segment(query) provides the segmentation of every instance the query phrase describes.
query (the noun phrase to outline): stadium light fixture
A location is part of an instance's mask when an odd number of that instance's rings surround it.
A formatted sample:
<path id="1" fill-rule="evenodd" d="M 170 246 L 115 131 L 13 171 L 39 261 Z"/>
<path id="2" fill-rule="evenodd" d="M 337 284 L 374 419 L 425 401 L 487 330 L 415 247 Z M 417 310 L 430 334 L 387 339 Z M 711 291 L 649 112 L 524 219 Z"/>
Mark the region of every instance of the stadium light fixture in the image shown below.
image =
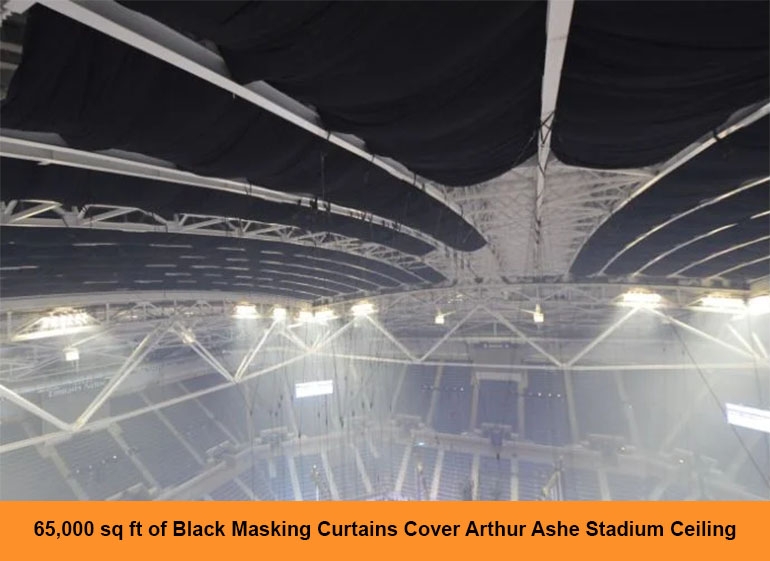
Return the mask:
<path id="1" fill-rule="evenodd" d="M 64 360 L 68 362 L 73 362 L 79 360 L 79 350 L 75 347 L 69 347 L 64 349 Z"/>
<path id="2" fill-rule="evenodd" d="M 539 324 L 545 323 L 544 322 L 545 317 L 541 307 L 540 304 L 536 304 L 535 311 L 534 309 L 533 315 L 533 319 L 534 323 Z"/>
<path id="3" fill-rule="evenodd" d="M 323 309 L 315 312 L 313 319 L 316 323 L 324 324 L 329 321 L 337 318 L 336 314 L 333 310 L 329 309 Z"/>
<path id="4" fill-rule="evenodd" d="M 699 310 L 720 313 L 736 313 L 745 312 L 746 308 L 746 303 L 742 298 L 713 294 L 704 297 L 700 299 L 700 303 Z"/>
<path id="5" fill-rule="evenodd" d="M 367 301 L 363 301 L 352 306 L 351 311 L 354 317 L 364 317 L 372 314 L 375 312 L 375 308 L 373 304 Z"/>
<path id="6" fill-rule="evenodd" d="M 621 300 L 621 305 L 642 308 L 655 308 L 661 305 L 662 301 L 662 296 L 659 294 L 642 290 L 630 290 L 622 295 Z"/>
<path id="7" fill-rule="evenodd" d="M 333 380 L 321 380 L 317 381 L 295 383 L 295 398 L 301 398 L 333 394 Z"/>
<path id="8" fill-rule="evenodd" d="M 18 331 L 12 338 L 13 341 L 25 341 L 65 335 L 70 335 L 92 330 L 98 327 L 98 323 L 95 319 L 85 312 L 72 310 L 73 309 L 57 309 L 27 325 Z"/>
<path id="9" fill-rule="evenodd" d="M 191 331 L 187 330 L 183 330 L 180 334 L 182 341 L 187 345 L 191 345 L 196 342 L 195 341 L 195 337 L 193 333 Z"/>
<path id="10" fill-rule="evenodd" d="M 233 317 L 237 319 L 253 319 L 260 318 L 255 305 L 246 303 L 240 303 L 235 306 L 234 310 Z"/>
<path id="11" fill-rule="evenodd" d="M 770 313 L 770 293 L 749 298 L 747 307 L 749 315 L 756 316 Z"/>
<path id="12" fill-rule="evenodd" d="M 440 313 L 441 312 L 437 313 L 434 319 L 434 323 L 437 325 L 444 325 L 446 321 L 446 314 Z"/>
<path id="13" fill-rule="evenodd" d="M 283 321 L 288 317 L 288 312 L 286 308 L 282 307 L 274 307 L 272 311 L 272 319 L 275 321 Z"/>
<path id="14" fill-rule="evenodd" d="M 297 320 L 301 323 L 305 324 L 313 322 L 314 318 L 313 312 L 306 310 L 300 310 L 298 313 Z"/>

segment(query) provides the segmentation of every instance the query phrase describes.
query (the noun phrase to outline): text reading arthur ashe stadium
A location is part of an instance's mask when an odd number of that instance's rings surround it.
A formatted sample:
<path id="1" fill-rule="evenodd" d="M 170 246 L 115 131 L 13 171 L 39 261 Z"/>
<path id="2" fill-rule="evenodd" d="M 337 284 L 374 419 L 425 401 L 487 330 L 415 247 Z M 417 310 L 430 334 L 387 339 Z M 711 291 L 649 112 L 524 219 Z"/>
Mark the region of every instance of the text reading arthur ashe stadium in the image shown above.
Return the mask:
<path id="1" fill-rule="evenodd" d="M 34 526 L 34 535 L 56 539 L 89 536 L 112 537 L 121 540 L 126 538 L 181 537 L 263 537 L 309 539 L 314 536 L 322 537 L 392 537 L 401 535 L 420 538 L 435 537 L 574 537 L 582 535 L 593 537 L 661 537 L 668 535 L 678 537 L 715 538 L 734 540 L 736 536 L 736 525 L 715 523 L 709 520 L 687 521 L 677 520 L 664 524 L 639 523 L 629 520 L 610 523 L 605 521 L 589 520 L 582 524 L 535 520 L 529 523 L 509 523 L 497 521 L 472 521 L 462 524 L 446 524 L 409 521 L 402 525 L 371 522 L 336 523 L 324 520 L 316 524 L 296 524 L 285 521 L 256 522 L 244 520 L 199 522 L 186 520 L 169 520 L 153 523 L 134 520 L 126 523 L 95 523 L 91 521 L 37 521 Z"/>

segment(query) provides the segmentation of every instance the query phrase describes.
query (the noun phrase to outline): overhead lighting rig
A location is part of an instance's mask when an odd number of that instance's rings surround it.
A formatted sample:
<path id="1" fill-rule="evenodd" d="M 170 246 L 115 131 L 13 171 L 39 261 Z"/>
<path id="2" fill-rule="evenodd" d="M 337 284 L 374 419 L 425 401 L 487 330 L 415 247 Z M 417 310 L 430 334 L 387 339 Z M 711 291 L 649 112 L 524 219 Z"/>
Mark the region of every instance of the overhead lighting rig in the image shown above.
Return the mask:
<path id="1" fill-rule="evenodd" d="M 58 308 L 26 325 L 19 330 L 12 338 L 13 341 L 24 341 L 76 334 L 96 329 L 100 326 L 96 319 L 85 312 L 66 308 Z"/>
<path id="2" fill-rule="evenodd" d="M 288 310 L 283 307 L 274 307 L 272 311 L 272 319 L 275 321 L 284 321 L 288 316 Z"/>
<path id="3" fill-rule="evenodd" d="M 698 304 L 695 308 L 701 311 L 732 314 L 746 312 L 746 303 L 743 298 L 728 296 L 717 294 L 712 294 L 699 299 Z"/>
<path id="4" fill-rule="evenodd" d="M 351 307 L 351 312 L 354 317 L 365 317 L 373 314 L 376 310 L 373 304 L 367 301 L 363 301 L 356 304 Z"/>
<path id="5" fill-rule="evenodd" d="M 239 303 L 234 307 L 233 317 L 237 319 L 256 319 L 260 317 L 260 316 L 255 305 L 247 303 Z"/>
<path id="6" fill-rule="evenodd" d="M 641 308 L 656 308 L 661 306 L 663 302 L 663 298 L 660 294 L 640 289 L 635 289 L 627 292 L 621 296 L 619 304 L 623 306 Z"/>
<path id="7" fill-rule="evenodd" d="M 545 317 L 540 304 L 536 304 L 535 311 L 534 309 L 533 315 L 533 319 L 534 323 L 539 324 L 540 324 L 544 323 Z"/>

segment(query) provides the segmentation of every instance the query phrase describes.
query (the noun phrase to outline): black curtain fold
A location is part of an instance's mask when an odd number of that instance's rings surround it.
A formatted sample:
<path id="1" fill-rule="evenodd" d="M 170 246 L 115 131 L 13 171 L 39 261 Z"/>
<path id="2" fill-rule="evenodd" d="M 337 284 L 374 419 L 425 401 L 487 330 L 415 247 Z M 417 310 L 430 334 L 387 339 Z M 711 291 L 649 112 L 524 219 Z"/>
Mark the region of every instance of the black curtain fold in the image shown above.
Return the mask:
<path id="1" fill-rule="evenodd" d="M 196 2 L 194 9 L 178 2 L 130 2 L 122 3 L 184 33 L 216 43 L 234 78 L 242 84 L 263 80 L 297 100 L 316 108 L 328 129 L 359 135 L 374 153 L 394 158 L 419 175 L 453 187 L 483 182 L 503 173 L 535 154 L 545 45 L 546 2 Z"/>
<path id="2" fill-rule="evenodd" d="M 468 223 L 442 203 L 366 161 L 331 144 L 192 75 L 40 6 L 33 6 L 28 15 L 23 57 L 0 113 L 4 128 L 59 133 L 71 147 L 89 150 L 120 149 L 145 154 L 175 163 L 178 167 L 203 175 L 249 179 L 254 184 L 282 191 L 315 195 L 345 206 L 380 215 L 425 232 L 457 250 L 472 251 L 485 245 L 482 236 Z M 137 199 L 137 207 L 148 203 Z"/>
<path id="3" fill-rule="evenodd" d="M 313 232 L 331 232 L 367 241 L 372 241 L 414 255 L 424 255 L 433 250 L 433 246 L 419 239 L 388 227 L 376 225 L 366 221 L 287 203 L 270 202 L 245 195 L 150 179 L 56 165 L 39 166 L 36 162 L 0 157 L 2 183 L 1 192 L 4 200 L 25 199 L 39 199 L 60 202 L 66 207 L 102 204 L 121 206 L 135 206 L 170 220 L 175 213 L 189 213 L 241 219 L 250 219 L 294 226 Z"/>
<path id="4" fill-rule="evenodd" d="M 746 106 L 770 98 L 770 3 L 764 1 L 700 2 L 664 1 L 623 2 L 579 1 L 575 3 L 568 39 L 552 136 L 552 150 L 564 163 L 606 169 L 629 168 L 651 165 L 666 160 L 725 121 L 730 115 Z"/>
<path id="5" fill-rule="evenodd" d="M 646 274 L 661 276 L 670 274 L 687 264 L 726 248 L 770 233 L 770 222 L 765 216 L 752 220 L 751 217 L 770 209 L 770 197 L 766 178 L 770 177 L 770 118 L 766 117 L 718 142 L 662 179 L 615 214 L 591 236 L 574 263 L 571 272 L 579 277 L 596 273 L 620 250 L 638 237 L 674 216 L 695 208 L 702 203 L 764 179 L 761 183 L 697 211 L 656 232 L 624 253 L 605 272 L 610 275 L 624 275 L 633 273 L 651 259 L 676 246 L 724 225 L 736 223 L 738 225 L 679 250 L 649 269 Z M 691 269 L 684 276 L 697 277 L 699 270 Z M 769 244 L 759 244 L 766 253 Z"/>

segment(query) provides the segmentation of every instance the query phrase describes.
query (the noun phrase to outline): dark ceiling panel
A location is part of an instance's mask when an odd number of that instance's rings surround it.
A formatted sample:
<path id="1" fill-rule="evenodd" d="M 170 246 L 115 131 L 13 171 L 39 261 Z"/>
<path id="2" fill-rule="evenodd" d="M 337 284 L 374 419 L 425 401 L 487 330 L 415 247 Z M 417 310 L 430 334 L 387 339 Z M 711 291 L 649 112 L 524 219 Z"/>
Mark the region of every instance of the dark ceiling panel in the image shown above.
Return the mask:
<path id="1" fill-rule="evenodd" d="M 175 213 L 189 213 L 260 221 L 295 226 L 313 232 L 331 232 L 366 241 L 376 242 L 413 255 L 423 255 L 433 250 L 432 246 L 412 236 L 369 222 L 296 205 L 270 202 L 245 195 L 162 181 L 56 165 L 39 166 L 37 162 L 0 157 L 0 174 L 3 200 L 28 199 L 50 200 L 62 203 L 66 207 L 99 204 L 136 207 L 170 220 Z"/>
<path id="2" fill-rule="evenodd" d="M 0 250 L 0 293 L 3 297 L 110 290 L 175 289 L 237 291 L 284 295 L 303 299 L 350 294 L 362 291 L 375 291 L 405 286 L 420 287 L 432 284 L 426 277 L 436 280 L 444 279 L 437 271 L 426 272 L 424 267 L 412 272 L 377 261 L 335 251 L 274 242 L 176 234 L 141 233 L 80 229 L 3 227 Z"/>
<path id="3" fill-rule="evenodd" d="M 732 113 L 750 104 L 770 98 L 770 3 L 764 1 L 736 2 L 632 2 L 580 1 L 575 4 L 567 46 L 553 131 L 552 147 L 559 159 L 570 164 L 609 169 L 650 165 L 666 160 L 723 122 Z"/>
<path id="4" fill-rule="evenodd" d="M 732 221 L 726 222 L 721 226 L 735 225 L 692 243 L 671 254 L 648 268 L 644 273 L 651 276 L 666 276 L 677 272 L 698 261 L 725 250 L 729 248 L 759 239 L 770 234 L 770 217 L 765 216 L 754 219 L 749 218 L 736 222 Z M 685 276 L 691 276 L 691 270 L 681 272 Z M 658 249 L 650 246 L 649 249 L 654 251 Z M 701 233 L 699 228 L 698 234 L 693 235 L 692 238 Z M 763 194 L 767 199 L 767 192 Z M 761 196 L 761 192 L 756 192 Z M 717 229 L 713 228 L 709 232 Z M 661 243 L 659 247 L 665 245 Z"/>
<path id="5" fill-rule="evenodd" d="M 674 216 L 695 208 L 700 204 L 770 176 L 769 142 L 770 118 L 764 118 L 717 143 L 658 182 L 624 207 L 594 233 L 578 255 L 571 272 L 579 277 L 597 273 L 624 247 Z M 742 224 L 684 249 L 671 255 L 671 266 L 668 259 L 647 273 L 671 273 L 678 270 L 672 266 L 680 259 L 697 259 L 745 241 L 747 235 L 759 235 L 770 230 L 770 222 L 765 216 L 752 221 L 750 217 L 770 209 L 768 182 L 764 182 L 697 211 L 652 234 L 628 250 L 608 267 L 606 273 L 612 275 L 627 275 L 635 272 L 656 256 L 721 226 L 737 222 Z M 697 276 L 695 271 L 688 271 L 686 276 Z"/>
<path id="6" fill-rule="evenodd" d="M 0 115 L 4 127 L 28 131 L 58 132 L 71 147 L 88 150 L 121 149 L 160 158 L 201 175 L 236 178 L 244 177 L 255 184 L 286 192 L 310 194 L 341 205 L 370 212 L 422 231 L 457 249 L 468 251 L 483 247 L 484 239 L 471 225 L 440 202 L 364 160 L 202 80 L 114 39 L 37 5 L 29 11 L 22 62 L 14 76 Z"/>
<path id="7" fill-rule="evenodd" d="M 710 277 L 763 258 L 768 258 L 770 255 L 770 241 L 762 240 L 739 248 L 733 251 L 730 251 L 710 260 L 698 265 L 687 271 L 686 275 L 699 278 Z M 741 269 L 738 269 L 733 272 L 725 275 L 734 278 L 741 278 L 748 272 Z M 770 265 L 765 262 L 766 271 L 770 269 Z M 743 277 L 750 279 L 751 277 Z"/>
<path id="8" fill-rule="evenodd" d="M 540 107 L 540 92 L 545 50 L 546 2 L 197 2 L 193 5 L 176 2 L 131 2 L 123 3 L 178 30 L 215 43 L 236 80 L 243 84 L 261 80 L 317 110 L 326 126 L 332 130 L 356 134 L 365 140 L 372 152 L 394 158 L 418 174 L 447 185 L 466 185 L 481 182 L 502 174 L 535 153 Z"/>

